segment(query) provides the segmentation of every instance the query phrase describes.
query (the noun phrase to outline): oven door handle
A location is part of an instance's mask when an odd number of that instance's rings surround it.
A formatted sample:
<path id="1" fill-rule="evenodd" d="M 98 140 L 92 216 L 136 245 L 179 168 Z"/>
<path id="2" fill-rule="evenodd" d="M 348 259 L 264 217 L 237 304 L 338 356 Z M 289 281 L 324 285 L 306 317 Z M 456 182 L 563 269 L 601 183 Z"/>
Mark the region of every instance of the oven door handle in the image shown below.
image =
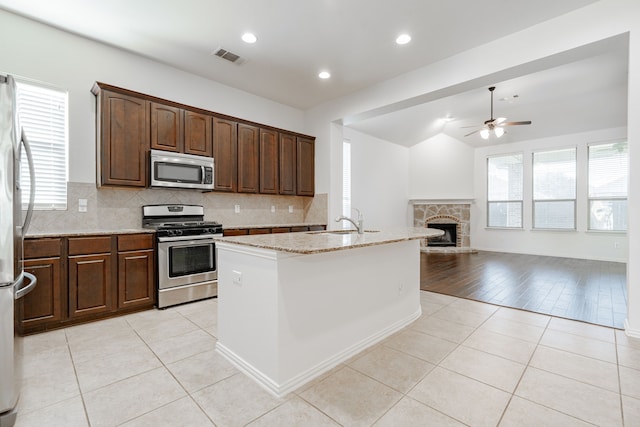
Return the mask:
<path id="1" fill-rule="evenodd" d="M 211 240 L 216 237 L 223 237 L 223 234 L 209 234 L 207 235 L 185 236 L 176 236 L 158 237 L 158 242 L 164 242 L 185 241 L 189 241 L 194 240 L 192 241 L 205 240 Z"/>

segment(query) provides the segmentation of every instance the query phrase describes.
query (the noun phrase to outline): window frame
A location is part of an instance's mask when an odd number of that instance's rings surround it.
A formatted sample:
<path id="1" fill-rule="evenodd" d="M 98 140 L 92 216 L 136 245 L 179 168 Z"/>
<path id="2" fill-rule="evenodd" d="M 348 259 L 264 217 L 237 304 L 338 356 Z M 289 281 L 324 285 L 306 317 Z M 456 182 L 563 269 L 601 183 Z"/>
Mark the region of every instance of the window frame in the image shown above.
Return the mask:
<path id="1" fill-rule="evenodd" d="M 626 233 L 628 229 L 628 224 L 626 229 L 612 229 L 610 230 L 594 228 L 592 226 L 592 217 L 591 213 L 593 201 L 623 201 L 627 202 L 627 222 L 628 220 L 628 186 L 626 196 L 614 197 L 592 197 L 590 193 L 591 183 L 591 168 L 590 170 L 591 159 L 590 155 L 591 151 L 591 147 L 597 146 L 608 145 L 619 143 L 624 143 L 627 148 L 627 174 L 626 178 L 628 182 L 629 159 L 628 154 L 628 146 L 629 144 L 627 139 L 617 139 L 615 140 L 595 142 L 587 144 L 587 159 L 586 164 L 587 170 L 586 179 L 587 183 L 586 187 L 587 195 L 586 211 L 587 223 L 587 231 L 599 233 Z"/>
<path id="2" fill-rule="evenodd" d="M 486 156 L 485 166 L 486 170 L 485 176 L 486 180 L 486 227 L 492 229 L 522 230 L 524 227 L 524 160 L 525 154 L 521 151 L 516 152 L 491 155 Z M 522 178 L 521 199 L 490 200 L 489 195 L 489 160 L 495 158 L 519 156 L 521 157 Z M 520 226 L 502 226 L 490 225 L 490 214 L 491 210 L 490 208 L 492 204 L 497 204 L 500 203 L 504 203 L 509 204 L 514 203 L 520 205 Z"/>
<path id="3" fill-rule="evenodd" d="M 69 155 L 69 91 L 48 83 L 17 76 L 13 76 L 16 82 L 16 109 L 20 126 L 25 129 L 25 133 L 29 139 L 34 159 L 34 164 L 36 179 L 36 189 L 34 210 L 68 210 Z M 29 130 L 29 125 L 23 123 L 28 120 L 20 118 L 21 113 L 19 92 L 22 90 L 20 86 L 24 87 L 27 86 L 46 90 L 56 92 L 64 103 L 63 122 L 60 127 L 64 132 L 62 144 L 57 144 L 64 146 L 63 150 L 55 150 L 55 152 L 62 155 L 64 164 L 56 169 L 59 172 L 63 172 L 64 177 L 57 180 L 57 188 L 60 190 L 55 192 L 59 201 L 43 201 L 37 190 L 43 186 L 37 184 L 39 176 L 42 177 L 42 172 L 38 175 L 38 163 L 48 162 L 53 156 L 47 155 L 39 149 L 35 138 L 29 136 L 39 132 L 33 130 Z M 23 209 L 26 209 L 28 204 L 28 194 L 31 190 L 23 175 L 22 180 L 26 182 L 23 186 Z M 23 159 L 22 174 L 28 173 L 28 167 L 23 149 Z M 37 157 L 40 152 L 42 158 Z M 50 174 L 43 179 L 50 178 Z M 46 152 L 49 153 L 54 152 L 54 150 Z"/>
<path id="4" fill-rule="evenodd" d="M 531 199 L 532 205 L 531 230 L 536 231 L 577 231 L 577 215 L 578 183 L 579 174 L 578 171 L 578 146 L 570 146 L 568 147 L 558 147 L 535 150 L 531 152 Z M 569 150 L 574 150 L 574 198 L 542 199 L 535 199 L 535 184 L 536 180 L 535 165 L 536 164 L 535 159 L 536 154 L 558 151 L 565 151 Z M 559 203 L 568 202 L 573 202 L 573 226 L 569 228 L 565 227 L 536 227 L 536 205 L 538 202 L 542 203 L 555 202 Z"/>

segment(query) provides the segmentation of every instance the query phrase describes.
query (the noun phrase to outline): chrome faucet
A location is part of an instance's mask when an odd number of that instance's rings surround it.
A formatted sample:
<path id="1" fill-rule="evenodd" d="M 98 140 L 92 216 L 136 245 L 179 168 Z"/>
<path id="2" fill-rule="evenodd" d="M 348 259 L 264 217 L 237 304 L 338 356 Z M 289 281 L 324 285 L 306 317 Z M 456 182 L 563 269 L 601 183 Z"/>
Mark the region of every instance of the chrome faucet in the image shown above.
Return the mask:
<path id="1" fill-rule="evenodd" d="M 351 222 L 356 228 L 359 235 L 364 233 L 364 229 L 363 222 L 364 221 L 362 213 L 356 208 L 351 209 L 356 211 L 358 215 L 357 223 L 351 218 L 344 216 L 340 216 L 335 219 L 336 223 L 344 220 Z"/>

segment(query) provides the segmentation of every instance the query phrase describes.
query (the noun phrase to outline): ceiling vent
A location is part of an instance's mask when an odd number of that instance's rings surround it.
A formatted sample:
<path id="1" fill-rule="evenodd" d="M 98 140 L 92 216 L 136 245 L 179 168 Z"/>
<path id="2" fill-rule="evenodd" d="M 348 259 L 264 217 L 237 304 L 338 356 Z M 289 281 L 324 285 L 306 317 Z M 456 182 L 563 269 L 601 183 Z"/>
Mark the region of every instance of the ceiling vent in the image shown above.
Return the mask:
<path id="1" fill-rule="evenodd" d="M 222 48 L 217 48 L 212 54 L 216 56 L 238 65 L 242 64 L 245 60 L 238 55 L 237 55 Z"/>

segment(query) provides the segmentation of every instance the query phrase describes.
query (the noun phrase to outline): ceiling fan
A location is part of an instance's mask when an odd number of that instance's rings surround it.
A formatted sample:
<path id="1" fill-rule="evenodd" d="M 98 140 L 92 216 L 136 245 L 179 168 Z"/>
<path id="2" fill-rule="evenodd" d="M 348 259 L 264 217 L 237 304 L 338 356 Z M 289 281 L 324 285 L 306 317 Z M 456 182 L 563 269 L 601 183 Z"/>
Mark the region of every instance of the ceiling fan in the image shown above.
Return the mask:
<path id="1" fill-rule="evenodd" d="M 505 132 L 503 128 L 507 126 L 522 125 L 529 125 L 533 122 L 529 121 L 517 121 L 507 122 L 505 117 L 493 118 L 493 93 L 496 87 L 494 86 L 488 88 L 491 94 L 491 118 L 485 121 L 482 127 L 464 136 L 469 136 L 478 132 L 483 139 L 488 139 L 491 132 L 493 132 L 498 138 L 502 136 Z"/>

